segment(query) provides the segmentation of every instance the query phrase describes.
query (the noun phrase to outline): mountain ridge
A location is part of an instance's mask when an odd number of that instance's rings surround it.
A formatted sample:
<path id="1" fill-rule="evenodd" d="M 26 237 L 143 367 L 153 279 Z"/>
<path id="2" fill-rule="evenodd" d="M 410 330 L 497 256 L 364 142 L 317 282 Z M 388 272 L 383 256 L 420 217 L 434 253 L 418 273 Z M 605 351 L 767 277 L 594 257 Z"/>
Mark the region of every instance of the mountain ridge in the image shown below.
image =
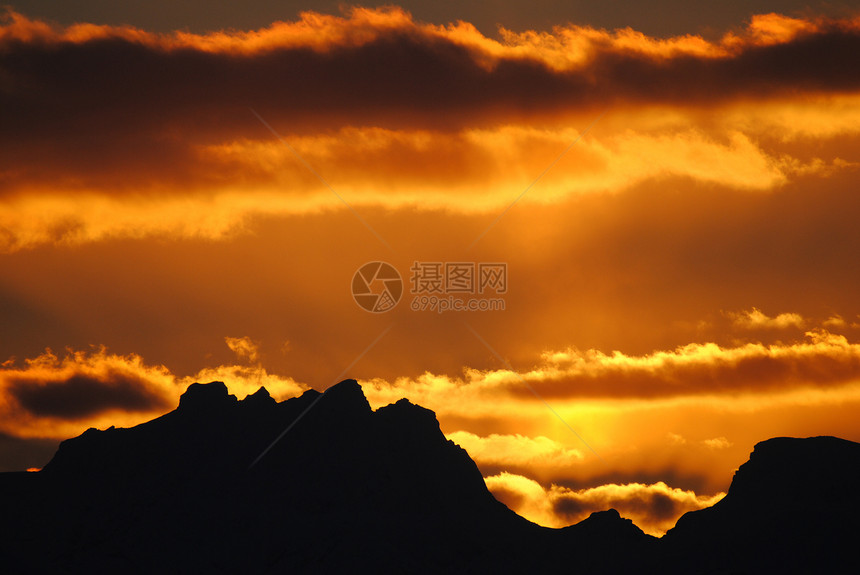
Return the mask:
<path id="1" fill-rule="evenodd" d="M 802 572 L 815 564 L 837 573 L 857 532 L 856 523 L 846 523 L 860 511 L 856 496 L 839 509 L 816 507 L 816 501 L 832 507 L 834 498 L 813 488 L 845 489 L 860 478 L 860 444 L 835 438 L 776 438 L 756 444 L 749 461 L 739 468 L 726 497 L 711 508 L 685 514 L 663 539 L 652 538 L 614 510 L 599 511 L 577 524 L 559 529 L 544 528 L 521 518 L 491 495 L 476 464 L 461 447 L 444 437 L 434 413 L 405 399 L 373 411 L 356 380 L 344 380 L 321 393 L 313 390 L 279 403 L 263 387 L 240 401 L 220 382 L 190 384 L 175 410 L 133 428 L 92 429 L 61 443 L 52 460 L 37 474 L 0 474 L 0 492 L 8 511 L 0 521 L 0 560 L 14 572 L 240 572 L 252 573 L 361 571 L 483 573 L 550 572 L 576 565 L 587 573 L 650 573 Z M 768 502 L 775 484 L 782 498 L 803 486 L 809 490 L 798 506 L 786 510 Z M 809 521 L 811 528 L 791 531 L 787 517 Z M 787 560 L 770 559 L 787 545 L 796 550 Z M 824 527 L 828 538 L 810 538 L 810 529 Z"/>

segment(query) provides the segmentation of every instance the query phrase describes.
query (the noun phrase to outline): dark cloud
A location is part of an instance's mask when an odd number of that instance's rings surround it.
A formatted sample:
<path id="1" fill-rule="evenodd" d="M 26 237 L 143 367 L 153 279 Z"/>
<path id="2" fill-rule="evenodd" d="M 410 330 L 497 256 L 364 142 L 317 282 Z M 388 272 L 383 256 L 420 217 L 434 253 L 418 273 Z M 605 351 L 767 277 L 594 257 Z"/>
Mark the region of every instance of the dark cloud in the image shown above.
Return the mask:
<path id="1" fill-rule="evenodd" d="M 261 47 L 251 51 L 210 50 L 191 41 L 177 47 L 164 37 L 151 36 L 146 42 L 114 32 L 77 43 L 45 35 L 26 41 L 7 37 L 0 45 L 0 149 L 5 163 L 0 189 L 14 190 L 18 184 L 63 180 L 66 188 L 110 185 L 112 190 L 141 189 L 151 180 L 184 184 L 187 191 L 230 176 L 199 159 L 195 146 L 244 138 L 269 139 L 270 135 L 248 110 L 252 106 L 283 134 L 325 131 L 351 125 L 446 130 L 543 120 L 599 107 L 659 104 L 693 106 L 802 93 L 841 92 L 860 86 L 856 53 L 860 52 L 860 33 L 856 27 L 838 23 L 822 24 L 786 43 L 761 46 L 749 40 L 729 56 L 652 55 L 616 46 L 609 35 L 588 47 L 593 53 L 582 68 L 556 71 L 538 49 L 529 55 L 492 55 L 479 43 L 463 43 L 410 22 L 373 31 L 371 41 L 354 44 L 333 40 L 325 46 Z M 337 33 L 348 33 L 355 23 L 348 19 L 328 24 Z"/>
<path id="2" fill-rule="evenodd" d="M 554 503 L 554 512 L 563 517 L 578 517 L 587 512 L 600 511 L 599 507 L 584 501 L 579 498 L 571 497 L 559 498 Z"/>
<path id="3" fill-rule="evenodd" d="M 552 26 L 569 22 L 607 28 L 630 27 L 654 35 L 679 35 L 705 29 L 717 32 L 738 25 L 754 13 L 780 12 L 784 13 L 810 9 L 834 13 L 845 12 L 845 5 L 831 0 L 746 0 L 742 2 L 698 2 L 694 4 L 684 0 L 616 0 L 606 3 L 588 3 L 557 0 L 497 0 L 491 4 L 476 2 L 442 2 L 422 0 L 399 0 L 397 4 L 410 11 L 417 19 L 441 24 L 461 20 L 471 22 L 487 35 L 496 35 L 499 25 L 514 29 L 548 29 Z M 229 0 L 189 0 L 179 3 L 166 0 L 127 0 L 121 3 L 112 3 L 101 0 L 81 0 L 71 3 L 61 0 L 17 0 L 9 3 L 29 15 L 70 24 L 81 21 L 118 25 L 130 23 L 136 26 L 165 32 L 177 29 L 189 29 L 196 32 L 233 28 L 259 28 L 277 20 L 290 19 L 306 9 L 336 14 L 343 4 L 340 0 L 251 0 L 238 4 Z M 387 2 L 360 2 L 367 6 L 391 4 Z"/>
<path id="4" fill-rule="evenodd" d="M 746 46 L 735 55 L 718 57 L 701 57 L 681 55 L 664 59 L 611 49 L 601 52 L 588 67 L 587 73 L 593 80 L 591 95 L 607 99 L 621 105 L 632 103 L 681 105 L 714 104 L 730 101 L 784 96 L 787 92 L 809 93 L 851 91 L 860 86 L 857 62 L 845 55 L 860 48 L 860 31 L 831 25 L 809 34 L 800 36 L 786 43 Z"/>
<path id="5" fill-rule="evenodd" d="M 541 396 L 547 398 L 570 397 L 613 397 L 650 398 L 716 394 L 731 392 L 764 392 L 777 389 L 786 390 L 793 387 L 835 387 L 855 381 L 860 373 L 860 346 L 842 341 L 826 342 L 767 347 L 760 345 L 750 348 L 743 346 L 717 351 L 698 345 L 689 353 L 682 351 L 667 352 L 665 363 L 659 357 L 652 359 L 639 357 L 631 358 L 630 365 L 601 365 L 600 361 L 593 362 L 583 370 L 567 374 L 553 381 L 536 381 L 531 384 Z M 527 398 L 532 392 L 520 384 L 511 386 L 511 392 Z"/>
<path id="6" fill-rule="evenodd" d="M 626 486 L 606 493 L 599 489 L 580 493 L 570 492 L 559 495 L 552 503 L 554 513 L 571 522 L 580 520 L 584 515 L 614 507 L 623 516 L 646 517 L 655 523 L 676 519 L 684 512 L 691 509 L 691 503 L 688 494 L 680 494 L 667 488 L 647 488 L 637 489 Z"/>
<path id="7" fill-rule="evenodd" d="M 720 478 L 720 483 L 716 485 L 710 483 L 711 479 L 701 472 L 681 469 L 676 465 L 658 465 L 648 466 L 648 462 L 636 461 L 634 465 L 629 457 L 625 463 L 628 470 L 617 470 L 607 471 L 581 470 L 578 475 L 574 475 L 571 469 L 567 469 L 560 473 L 556 473 L 552 478 L 553 483 L 571 490 L 578 490 L 592 488 L 607 484 L 617 484 L 621 485 L 630 483 L 653 484 L 661 481 L 680 489 L 693 491 L 698 493 L 723 490 L 728 487 L 729 478 Z M 521 469 L 517 470 L 508 468 L 510 472 L 523 474 L 530 473 L 534 474 L 534 470 Z M 486 475 L 491 474 L 481 466 L 482 472 Z"/>
<path id="8" fill-rule="evenodd" d="M 45 381 L 23 376 L 11 377 L 7 379 L 6 392 L 25 410 L 34 416 L 73 420 L 89 417 L 113 410 L 121 410 L 129 412 L 144 412 L 167 408 L 170 404 L 163 394 L 153 389 L 145 379 L 134 374 L 107 370 L 99 376 L 76 374 L 61 380 Z"/>

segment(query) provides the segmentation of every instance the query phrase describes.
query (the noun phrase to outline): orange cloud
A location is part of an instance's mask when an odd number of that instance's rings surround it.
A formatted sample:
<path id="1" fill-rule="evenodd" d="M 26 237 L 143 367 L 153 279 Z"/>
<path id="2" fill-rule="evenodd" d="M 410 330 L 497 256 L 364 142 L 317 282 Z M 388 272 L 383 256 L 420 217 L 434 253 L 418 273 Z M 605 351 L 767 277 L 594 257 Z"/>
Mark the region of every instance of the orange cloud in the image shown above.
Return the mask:
<path id="1" fill-rule="evenodd" d="M 704 445 L 711 449 L 725 449 L 732 446 L 732 443 L 728 441 L 724 436 L 715 438 L 703 440 Z"/>
<path id="2" fill-rule="evenodd" d="M 226 384 L 231 393 L 241 398 L 256 392 L 261 387 L 266 387 L 272 397 L 278 401 L 282 401 L 299 395 L 310 387 L 291 378 L 268 373 L 264 368 L 257 366 L 251 367 L 245 366 L 228 365 L 211 368 L 204 368 L 193 376 L 178 379 L 178 386 L 184 390 L 190 383 L 197 382 L 222 381 Z"/>
<path id="3" fill-rule="evenodd" d="M 822 323 L 823 327 L 833 329 L 843 328 L 849 325 L 842 316 L 838 314 L 834 314 Z"/>
<path id="4" fill-rule="evenodd" d="M 789 328 L 804 329 L 806 322 L 803 317 L 796 313 L 783 313 L 779 314 L 775 317 L 769 317 L 757 308 L 752 308 L 751 310 L 742 312 L 730 312 L 726 315 L 732 319 L 734 325 L 739 328 L 748 330 L 763 329 L 784 329 Z"/>
<path id="5" fill-rule="evenodd" d="M 163 366 L 147 366 L 141 357 L 136 355 L 121 356 L 107 353 L 104 347 L 91 352 L 71 351 L 61 358 L 49 350 L 35 358 L 25 360 L 23 367 L 8 366 L 0 371 L 0 404 L 3 415 L 2 431 L 30 437 L 54 437 L 72 428 L 77 429 L 91 421 L 106 421 L 113 418 L 138 420 L 167 410 L 176 394 L 173 378 Z"/>
<path id="6" fill-rule="evenodd" d="M 255 343 L 248 337 L 241 337 L 237 338 L 231 337 L 225 337 L 225 341 L 230 349 L 240 358 L 246 358 L 249 362 L 254 363 L 258 362 L 259 358 L 259 344 Z"/>
<path id="7" fill-rule="evenodd" d="M 7 112 L 0 144 L 0 250 L 8 252 L 45 244 L 73 245 L 106 239 L 149 237 L 227 239 L 248 230 L 259 215 L 315 214 L 343 207 L 327 188 L 249 112 L 256 108 L 351 205 L 401 209 L 439 209 L 470 213 L 499 210 L 517 196 L 605 107 L 611 111 L 542 183 L 536 201 L 555 203 L 580 194 L 621 191 L 653 179 L 680 178 L 742 190 L 771 191 L 798 177 L 824 177 L 856 166 L 840 154 L 821 155 L 798 142 L 860 133 L 860 106 L 855 75 L 831 73 L 834 67 L 808 66 L 809 61 L 842 61 L 860 41 L 859 20 L 793 19 L 773 14 L 754 18 L 748 29 L 715 42 L 692 36 L 658 40 L 628 29 L 611 31 L 572 26 L 547 31 L 503 32 L 500 40 L 485 37 L 467 22 L 442 26 L 416 22 L 404 10 L 352 8 L 344 17 L 305 12 L 295 22 L 278 22 L 263 30 L 156 34 L 137 29 L 83 24 L 58 28 L 8 11 L 0 28 L 0 54 L 5 88 L 0 105 Z"/>
<path id="8" fill-rule="evenodd" d="M 771 45 L 789 42 L 802 35 L 815 33 L 828 24 L 823 20 L 813 21 L 789 17 L 775 13 L 752 15 L 746 34 L 746 42 L 753 42 L 757 45 Z M 730 35 L 723 41 L 732 44 L 736 41 L 735 35 Z M 848 27 L 853 27 L 857 25 L 857 20 L 847 22 Z"/>
<path id="9" fill-rule="evenodd" d="M 543 436 L 529 437 L 518 434 L 510 435 L 493 434 L 483 437 L 464 431 L 456 431 L 445 434 L 447 438 L 464 448 L 479 466 L 530 467 L 534 466 L 559 468 L 566 468 L 579 462 L 584 458 L 581 450 L 568 448 L 558 442 Z"/>
<path id="10" fill-rule="evenodd" d="M 6 362 L 0 372 L 0 433 L 8 433 L 20 437 L 65 438 L 76 435 L 90 427 L 135 425 L 173 409 L 187 386 L 196 381 L 224 381 L 232 393 L 244 397 L 265 385 L 275 399 L 281 400 L 298 395 L 308 388 L 291 379 L 270 375 L 263 367 L 225 366 L 204 369 L 192 377 L 177 377 L 165 367 L 148 365 L 137 354 L 121 355 L 108 353 L 104 346 L 88 352 L 69 350 L 62 358 L 48 350 L 35 358 L 24 360 L 23 365 Z"/>
<path id="11" fill-rule="evenodd" d="M 627 355 L 617 351 L 609 354 L 598 350 L 580 351 L 574 348 L 542 354 L 543 363 L 532 370 L 517 373 L 506 369 L 492 370 L 466 369 L 464 379 L 426 374 L 414 380 L 403 379 L 390 383 L 380 380 L 367 381 L 371 403 L 389 400 L 401 394 L 440 406 L 439 397 L 450 399 L 449 406 L 461 405 L 465 396 L 480 398 L 531 397 L 529 385 L 546 399 L 657 399 L 744 394 L 790 393 L 798 389 L 839 388 L 860 383 L 860 344 L 850 343 L 846 337 L 822 330 L 806 331 L 805 341 L 788 344 L 749 343 L 735 347 L 722 347 L 714 343 L 691 343 L 673 350 L 638 356 Z"/>
<path id="12" fill-rule="evenodd" d="M 623 395 L 627 392 L 640 397 L 656 397 L 662 395 L 695 395 L 730 391 L 760 392 L 773 390 L 776 386 L 785 391 L 795 387 L 836 386 L 855 383 L 860 375 L 860 344 L 849 343 L 846 337 L 819 330 L 806 332 L 806 342 L 766 346 L 759 343 L 751 343 L 732 348 L 724 348 L 712 343 L 687 345 L 670 352 L 658 352 L 644 356 L 633 357 L 617 352 L 610 355 L 592 350 L 583 353 L 574 349 L 546 354 L 547 367 L 522 375 L 550 395 Z M 542 386 L 543 381 L 560 383 L 568 388 L 568 392 L 561 392 L 561 386 Z M 484 376 L 497 380 L 505 377 L 504 372 L 494 372 Z"/>
<path id="13" fill-rule="evenodd" d="M 629 518 L 647 533 L 660 537 L 674 525 L 678 518 L 686 512 L 709 507 L 724 497 L 726 493 L 720 493 L 710 496 L 698 495 L 692 491 L 672 488 L 662 482 L 651 484 L 634 483 L 621 485 L 617 484 L 608 484 L 597 487 L 577 490 L 555 485 L 545 488 L 540 483 L 523 476 L 503 472 L 497 475 L 484 478 L 488 487 L 495 497 L 523 516 L 539 524 L 551 527 L 562 527 L 582 521 L 593 512 L 614 508 L 624 517 Z"/>
<path id="14" fill-rule="evenodd" d="M 578 25 L 557 26 L 550 32 L 528 31 L 519 33 L 500 28 L 501 41 L 485 37 L 469 22 L 436 25 L 414 21 L 410 13 L 397 6 L 374 8 L 348 7 L 345 16 L 334 16 L 310 11 L 302 12 L 295 22 L 275 22 L 269 27 L 254 31 L 224 30 L 200 34 L 178 31 L 168 34 L 151 33 L 129 26 L 114 26 L 79 23 L 64 28 L 33 20 L 11 10 L 5 13 L 6 25 L 0 29 L 0 42 L 19 42 L 53 44 L 69 43 L 80 44 L 93 41 L 117 39 L 165 50 L 195 49 L 205 52 L 248 55 L 280 49 L 308 48 L 318 51 L 360 47 L 392 34 L 405 34 L 446 41 L 476 51 L 475 56 L 486 63 L 505 59 L 534 58 L 557 70 L 573 69 L 601 52 L 625 53 L 665 59 L 685 57 L 722 58 L 733 56 L 745 49 L 786 44 L 806 36 L 837 31 L 848 33 L 860 29 L 860 18 L 837 20 L 821 17 L 801 19 L 774 13 L 753 15 L 745 31 L 726 33 L 719 41 L 709 41 L 692 34 L 669 38 L 653 38 L 629 28 L 611 31 Z"/>
<path id="15" fill-rule="evenodd" d="M 453 134 L 427 131 L 386 130 L 379 128 L 346 128 L 333 135 L 295 137 L 290 144 L 310 165 L 320 167 L 337 182 L 338 190 L 360 204 L 379 203 L 392 207 L 454 208 L 465 212 L 498 209 L 520 192 L 550 163 L 552 158 L 582 136 L 582 131 L 568 127 L 554 129 L 507 125 L 499 128 L 467 130 Z M 770 154 L 742 132 L 726 133 L 725 142 L 696 129 L 677 130 L 664 128 L 658 133 L 642 130 L 605 134 L 579 142 L 572 158 L 576 168 L 553 174 L 552 181 L 544 184 L 538 199 L 550 201 L 576 194 L 623 190 L 649 179 L 659 177 L 684 177 L 741 189 L 768 190 L 783 184 L 790 176 L 802 169 L 815 172 L 812 167 L 794 158 Z M 243 140 L 200 150 L 216 166 L 230 165 L 239 173 L 255 174 L 285 186 L 294 185 L 307 169 L 296 162 L 292 151 L 277 140 L 255 141 Z M 497 193 L 490 195 L 480 190 L 490 184 Z"/>
<path id="16" fill-rule="evenodd" d="M 75 191 L 73 203 L 67 193 L 50 189 L 49 185 L 22 184 L 17 193 L 0 201 L 0 250 L 10 252 L 49 243 L 71 245 L 115 238 L 142 238 L 150 236 L 226 240 L 251 230 L 256 216 L 318 215 L 343 206 L 280 141 L 269 139 L 262 141 L 244 140 L 198 148 L 196 158 L 214 174 L 223 173 L 223 181 L 206 189 L 159 193 L 147 192 L 141 197 L 118 195 L 101 186 Z M 575 128 L 545 129 L 507 126 L 491 130 L 470 130 L 456 134 L 347 128 L 332 136 L 298 136 L 292 143 L 303 159 L 333 182 L 335 191 L 353 206 L 408 210 L 451 210 L 467 214 L 501 210 L 522 192 L 547 166 L 551 158 L 581 135 Z M 766 150 L 742 132 L 730 133 L 724 142 L 697 129 L 660 135 L 644 131 L 592 136 L 578 144 L 567 163 L 551 173 L 528 199 L 553 205 L 581 195 L 622 192 L 650 180 L 680 178 L 742 190 L 761 191 L 776 190 L 798 175 L 823 175 L 848 168 L 848 164 L 818 159 L 807 161 Z"/>

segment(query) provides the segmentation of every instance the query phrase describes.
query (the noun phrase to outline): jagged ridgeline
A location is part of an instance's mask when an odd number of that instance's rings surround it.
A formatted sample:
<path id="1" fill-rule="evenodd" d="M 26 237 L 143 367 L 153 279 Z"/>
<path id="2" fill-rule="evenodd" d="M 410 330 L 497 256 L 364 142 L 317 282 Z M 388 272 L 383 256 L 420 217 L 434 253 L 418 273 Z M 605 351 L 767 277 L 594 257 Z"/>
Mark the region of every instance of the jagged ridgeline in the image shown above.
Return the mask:
<path id="1" fill-rule="evenodd" d="M 849 572 L 857 530 L 860 445 L 835 438 L 774 439 L 758 444 L 750 460 L 738 470 L 727 496 L 712 508 L 686 514 L 662 540 L 649 537 L 613 510 L 596 513 L 577 525 L 558 530 L 540 527 L 516 515 L 492 496 L 468 453 L 442 435 L 434 413 L 404 399 L 373 412 L 356 381 L 347 379 L 321 394 L 313 390 L 279 404 L 263 388 L 239 402 L 221 382 L 190 385 L 175 411 L 130 429 L 91 430 L 64 442 L 42 472 L 0 474 L 3 513 L 0 517 L 0 567 L 1 572 L 144 573 L 291 573 L 299 572 L 436 573 L 776 573 Z"/>

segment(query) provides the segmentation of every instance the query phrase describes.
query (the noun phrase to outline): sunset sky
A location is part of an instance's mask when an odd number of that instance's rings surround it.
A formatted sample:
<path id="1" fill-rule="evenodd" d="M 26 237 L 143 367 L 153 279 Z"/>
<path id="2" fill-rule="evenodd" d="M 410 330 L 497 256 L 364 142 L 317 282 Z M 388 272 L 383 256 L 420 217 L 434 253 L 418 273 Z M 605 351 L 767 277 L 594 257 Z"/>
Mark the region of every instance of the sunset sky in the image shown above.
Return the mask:
<path id="1" fill-rule="evenodd" d="M 558 2 L 447 3 L 417 0 L 394 6 L 349 6 L 334 2 L 45 2 L 12 2 L 0 20 L 0 471 L 39 468 L 49 460 L 59 441 L 92 427 L 131 426 L 171 410 L 190 382 L 222 380 L 239 399 L 263 385 L 279 400 L 355 377 L 375 408 L 404 397 L 435 411 L 445 434 L 472 455 L 497 498 L 542 525 L 564 526 L 612 506 L 649 533 L 663 534 L 682 513 L 717 502 L 756 442 L 775 436 L 834 435 L 860 442 L 860 6 L 835 2 Z M 504 263 L 508 269 L 503 311 L 415 311 L 410 279 L 414 262 Z M 387 261 L 403 276 L 404 295 L 392 311 L 369 314 L 352 299 L 353 276 L 364 263 Z"/>

